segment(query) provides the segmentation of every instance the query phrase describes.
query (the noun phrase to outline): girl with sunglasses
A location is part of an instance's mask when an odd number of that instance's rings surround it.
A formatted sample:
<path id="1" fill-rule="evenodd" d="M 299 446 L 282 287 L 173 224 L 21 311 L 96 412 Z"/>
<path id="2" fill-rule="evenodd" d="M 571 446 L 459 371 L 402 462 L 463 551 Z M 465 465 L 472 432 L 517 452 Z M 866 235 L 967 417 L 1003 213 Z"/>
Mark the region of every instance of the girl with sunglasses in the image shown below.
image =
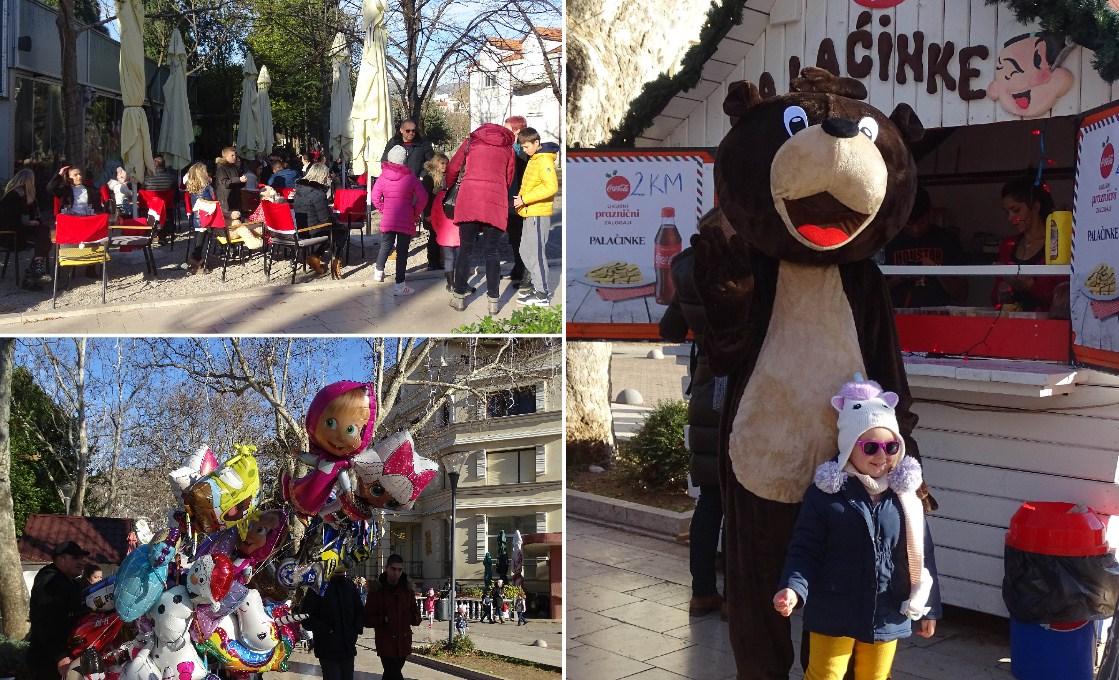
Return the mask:
<path id="1" fill-rule="evenodd" d="M 838 412 L 838 456 L 817 468 L 813 484 L 806 492 L 787 556 L 780 587 L 773 600 L 776 611 L 787 618 L 798 605 L 805 604 L 804 627 L 810 641 L 805 680 L 842 680 L 854 655 L 854 680 L 884 680 L 889 677 L 898 640 L 914 633 L 926 638 L 933 636 L 941 611 L 933 546 L 917 491 L 923 479 L 920 463 L 907 455 L 894 410 L 899 397 L 857 374 L 830 402 Z"/>

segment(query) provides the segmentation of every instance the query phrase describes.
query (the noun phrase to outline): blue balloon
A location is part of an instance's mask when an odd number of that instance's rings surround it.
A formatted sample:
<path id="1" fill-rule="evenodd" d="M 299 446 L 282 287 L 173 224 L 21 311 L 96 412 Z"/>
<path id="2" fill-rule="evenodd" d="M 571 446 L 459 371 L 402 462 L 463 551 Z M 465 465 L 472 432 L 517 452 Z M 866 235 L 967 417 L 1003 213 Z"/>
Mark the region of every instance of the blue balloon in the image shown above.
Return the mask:
<path id="1" fill-rule="evenodd" d="M 174 548 L 161 543 L 155 545 L 147 544 L 140 546 L 127 555 L 115 576 L 115 605 L 120 618 L 126 622 L 131 622 L 141 617 L 158 601 L 167 584 L 168 570 L 174 556 Z"/>

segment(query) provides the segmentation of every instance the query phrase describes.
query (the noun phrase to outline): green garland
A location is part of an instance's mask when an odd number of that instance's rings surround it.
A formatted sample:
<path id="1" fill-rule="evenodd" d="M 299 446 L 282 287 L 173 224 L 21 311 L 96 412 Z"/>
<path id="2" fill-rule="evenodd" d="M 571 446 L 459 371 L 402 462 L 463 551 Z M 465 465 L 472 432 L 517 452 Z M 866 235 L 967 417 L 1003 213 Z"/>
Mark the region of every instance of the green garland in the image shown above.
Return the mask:
<path id="1" fill-rule="evenodd" d="M 675 95 L 693 88 L 699 82 L 704 64 L 717 50 L 720 42 L 733 26 L 740 23 L 746 0 L 724 0 L 720 2 L 713 2 L 708 11 L 706 20 L 700 33 L 699 42 L 691 47 L 684 56 L 680 70 L 673 76 L 662 74 L 656 79 L 645 84 L 640 94 L 632 101 L 624 118 L 607 143 L 607 147 L 633 147 L 638 136 L 651 126 L 654 118 L 661 113 Z"/>
<path id="2" fill-rule="evenodd" d="M 1109 83 L 1119 79 L 1119 13 L 1109 7 L 1107 0 L 986 0 L 988 5 L 1000 2 L 1010 8 L 1022 23 L 1038 21 L 1043 31 L 1064 35 L 1080 46 L 1096 51 L 1093 66 L 1102 78 Z"/>

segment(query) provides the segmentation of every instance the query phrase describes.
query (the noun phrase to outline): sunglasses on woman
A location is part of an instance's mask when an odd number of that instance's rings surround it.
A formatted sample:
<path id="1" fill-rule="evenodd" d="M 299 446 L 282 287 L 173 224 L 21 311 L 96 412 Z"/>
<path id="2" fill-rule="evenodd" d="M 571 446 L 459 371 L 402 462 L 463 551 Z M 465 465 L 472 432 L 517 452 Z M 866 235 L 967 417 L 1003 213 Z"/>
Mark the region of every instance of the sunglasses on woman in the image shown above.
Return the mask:
<path id="1" fill-rule="evenodd" d="M 888 456 L 895 456 L 900 450 L 900 442 L 894 440 L 887 442 L 883 442 L 872 440 L 863 440 L 861 439 L 856 441 L 863 453 L 868 456 L 874 456 L 881 449 L 884 454 Z"/>

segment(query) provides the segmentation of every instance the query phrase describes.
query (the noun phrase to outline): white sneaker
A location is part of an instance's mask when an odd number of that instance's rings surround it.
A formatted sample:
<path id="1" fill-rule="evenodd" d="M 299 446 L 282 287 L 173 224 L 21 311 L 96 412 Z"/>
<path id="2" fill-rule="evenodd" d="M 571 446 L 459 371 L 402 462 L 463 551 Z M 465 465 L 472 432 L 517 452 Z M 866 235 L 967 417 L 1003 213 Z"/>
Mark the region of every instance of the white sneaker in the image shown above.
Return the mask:
<path id="1" fill-rule="evenodd" d="M 527 299 L 531 298 L 537 295 L 536 291 L 532 288 L 527 288 L 519 293 L 517 297 L 517 302 L 522 303 Z"/>
<path id="2" fill-rule="evenodd" d="M 543 294 L 536 294 L 522 301 L 518 301 L 527 306 L 544 307 L 550 306 L 550 303 L 547 297 Z"/>
<path id="3" fill-rule="evenodd" d="M 373 275 L 373 282 L 383 282 L 384 280 L 385 273 L 383 269 L 379 269 L 375 268 Z"/>
<path id="4" fill-rule="evenodd" d="M 411 295 L 416 291 L 404 283 L 397 283 L 399 284 L 394 284 L 393 293 L 394 296 L 404 296 Z"/>

